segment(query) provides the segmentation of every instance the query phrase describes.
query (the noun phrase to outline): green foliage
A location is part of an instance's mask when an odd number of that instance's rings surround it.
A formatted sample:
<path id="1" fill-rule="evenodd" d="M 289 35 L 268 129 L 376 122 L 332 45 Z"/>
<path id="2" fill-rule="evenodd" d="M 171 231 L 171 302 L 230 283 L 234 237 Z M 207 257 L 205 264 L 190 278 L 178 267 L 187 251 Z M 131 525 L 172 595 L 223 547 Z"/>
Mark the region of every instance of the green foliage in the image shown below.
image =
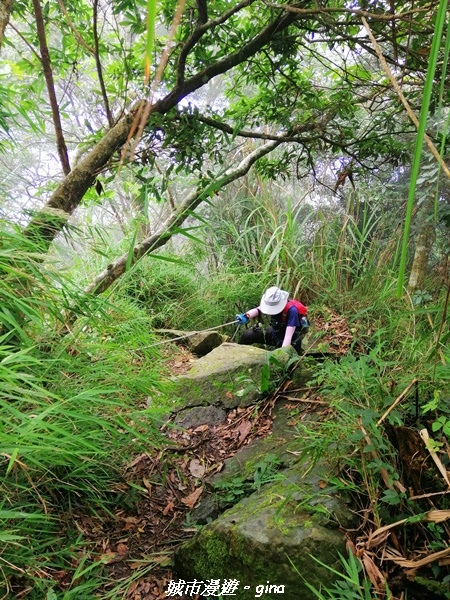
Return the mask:
<path id="1" fill-rule="evenodd" d="M 442 394 L 439 389 L 435 389 L 433 393 L 433 398 L 421 407 L 421 414 L 426 415 L 431 412 L 436 419 L 432 421 L 431 426 L 433 432 L 437 432 L 441 431 L 447 439 L 450 439 L 450 407 L 446 399 L 442 398 Z"/>
<path id="2" fill-rule="evenodd" d="M 343 569 L 343 572 L 339 572 L 333 569 L 312 556 L 310 557 L 324 567 L 335 573 L 338 579 L 334 585 L 330 588 L 318 589 L 306 582 L 307 586 L 315 596 L 320 600 L 377 600 L 379 595 L 366 575 L 365 575 L 361 561 L 350 552 L 347 559 L 339 554 Z M 392 599 L 392 595 L 386 585 L 385 596 L 386 600 Z"/>
<path id="3" fill-rule="evenodd" d="M 281 465 L 280 460 L 274 455 L 269 453 L 261 460 L 252 466 L 253 473 L 250 477 L 242 475 L 237 475 L 230 480 L 219 481 L 214 487 L 214 492 L 217 493 L 221 501 L 227 505 L 234 504 L 244 497 L 247 496 L 260 489 L 262 485 L 282 479 L 284 476 L 278 472 Z"/>
<path id="4" fill-rule="evenodd" d="M 286 376 L 290 373 L 290 368 L 298 362 L 299 358 L 295 350 L 289 359 L 285 361 L 279 359 L 282 357 L 271 354 L 268 359 L 262 367 L 260 377 L 258 382 L 254 381 L 251 377 L 245 375 L 237 376 L 235 381 L 243 387 L 234 393 L 239 397 L 245 397 L 250 391 L 256 391 L 258 395 L 272 394 L 280 384 L 280 374 Z M 287 347 L 286 348 L 277 350 L 277 352 L 290 352 L 291 348 Z M 274 377 L 274 370 L 276 370 L 276 374 Z"/>
<path id="5" fill-rule="evenodd" d="M 261 292 L 260 280 L 257 274 L 241 272 L 237 269 L 230 269 L 219 272 L 213 277 L 202 271 L 196 262 L 202 255 L 202 251 L 194 250 L 192 257 L 186 256 L 184 262 L 175 258 L 170 262 L 150 258 L 141 262 L 130 275 L 125 277 L 120 289 L 119 294 L 137 301 L 147 314 L 152 328 L 171 328 L 183 330 L 201 330 L 228 322 L 233 319 L 236 313 L 259 304 Z"/>
<path id="6" fill-rule="evenodd" d="M 165 406 L 158 406 L 158 395 L 164 388 L 158 372 L 159 354 L 140 348 L 153 339 L 150 332 L 151 324 L 145 313 L 133 303 L 123 301 L 114 305 L 100 299 L 93 299 L 82 307 L 77 291 L 31 243 L 13 231 L 5 229 L 0 250 L 1 281 L 0 398 L 0 538 L 2 542 L 2 578 L 0 586 L 7 591 L 16 585 L 35 588 L 37 598 L 52 593 L 54 569 L 73 574 L 73 587 L 67 598 L 96 589 L 101 584 L 98 575 L 102 563 L 96 562 L 75 525 L 77 511 L 108 516 L 116 505 L 123 505 L 132 494 L 123 478 L 124 464 L 137 453 L 160 444 L 158 424 Z M 76 306 L 80 316 L 77 327 L 65 335 L 59 328 Z M 152 409 L 147 408 L 147 397 L 150 392 L 153 397 Z M 88 577 L 81 584 L 83 572 Z M 81 549 L 85 557 L 80 561 Z"/>
<path id="7" fill-rule="evenodd" d="M 230 321 L 236 313 L 258 305 L 263 289 L 276 283 L 307 303 L 312 313 L 328 306 L 345 315 L 356 340 L 350 353 L 338 362 L 325 361 L 317 370 L 316 383 L 329 403 L 333 418 L 314 426 L 298 425 L 314 460 L 327 454 L 346 464 L 354 479 L 341 484 L 369 497 L 377 516 L 390 517 L 405 509 L 405 496 L 393 485 L 399 478 L 394 450 L 375 423 L 415 376 L 427 398 L 418 417 L 431 427 L 437 452 L 450 432 L 445 387 L 449 379 L 449 335 L 441 289 L 427 285 L 405 302 L 393 298 L 399 251 L 394 223 L 403 221 L 402 184 L 409 174 L 412 132 L 384 75 L 372 70 L 369 44 L 360 35 L 352 15 L 317 11 L 300 17 L 260 1 L 238 4 L 223 0 L 207 4 L 208 15 L 201 15 L 202 1 L 185 7 L 157 96 L 164 108 L 189 93 L 190 105 L 151 117 L 133 157 L 119 165 L 119 144 L 109 143 L 123 123 L 123 111 L 148 94 L 143 65 L 157 64 L 177 7 L 177 0 L 164 0 L 160 5 L 144 0 L 117 0 L 98 12 L 98 57 L 94 57 L 93 5 L 85 0 L 64 2 L 69 17 L 63 17 L 58 3 L 43 4 L 54 82 L 73 165 L 101 144 L 106 159 L 85 176 L 105 185 L 106 193 L 89 188 L 75 226 L 65 229 L 61 252 L 45 255 L 10 222 L 29 220 L 24 207 L 34 210 L 54 190 L 60 177 L 57 165 L 42 174 L 41 156 L 52 162 L 51 122 L 31 3 L 14 1 L 14 29 L 8 27 L 2 50 L 0 98 L 1 149 L 17 146 L 17 155 L 4 154 L 2 212 L 10 216 L 1 226 L 0 257 L 0 519 L 4 561 L 0 569 L 6 592 L 12 583 L 35 588 L 34 597 L 51 600 L 60 595 L 51 574 L 60 569 L 73 574 L 65 599 L 97 595 L 100 567 L 74 526 L 75 511 L 90 508 L 107 516 L 117 504 L 133 500 L 121 474 L 125 462 L 138 451 L 158 446 L 157 418 L 169 407 L 159 406 L 161 356 L 151 349 L 155 328 L 203 329 Z M 386 19 L 377 20 L 379 5 L 370 21 L 375 36 L 383 34 L 391 61 L 396 59 L 412 109 L 423 106 L 418 149 L 429 112 L 437 115 L 436 135 L 443 157 L 449 143 L 442 114 L 448 104 L 446 77 L 450 38 L 442 32 L 446 1 L 415 13 L 413 35 L 408 20 L 398 18 L 386 37 Z M 265 137 L 287 134 L 292 141 L 272 153 L 227 194 L 213 181 L 195 225 L 179 231 L 187 242 L 132 266 L 132 250 L 142 233 L 138 225 L 154 227 L 152 207 L 162 219 L 166 195 L 172 191 L 176 204 L 192 190 L 205 188 L 203 174 L 222 173 L 232 161 L 241 161 Z M 127 273 L 107 299 L 88 297 L 81 290 L 112 258 L 128 252 Z M 372 593 L 352 556 L 344 564 L 347 577 L 331 597 L 368 599 Z M 235 499 L 274 478 L 277 465 L 269 457 L 255 467 L 252 480 L 237 480 L 225 493 Z M 435 196 L 439 223 L 436 258 L 444 258 L 448 244 L 448 201 L 445 190 Z M 406 424 L 417 418 L 415 404 L 409 396 L 387 418 L 390 424 Z M 104 90 L 118 126 L 108 137 Z M 423 169 L 421 185 L 438 183 L 437 170 Z M 268 366 L 259 381 L 260 392 L 271 391 Z M 255 138 L 243 144 L 237 132 L 254 128 Z M 310 175 L 298 196 L 291 180 Z M 428 525 L 435 544 L 442 544 L 442 530 Z M 264 31 L 267 37 L 257 53 L 250 50 Z M 107 212 L 118 198 L 117 223 Z M 403 246 L 400 271 L 410 257 Z M 399 2 L 395 10 L 410 9 L 409 3 Z M 414 156 L 413 180 L 421 152 Z M 422 74 L 430 64 L 424 91 Z M 344 170 L 350 179 L 336 182 Z M 442 80 L 437 92 L 431 79 Z M 215 23 L 200 32 L 202 22 Z M 327 186 L 334 193 L 321 197 Z M 272 32 L 264 28 L 277 20 Z M 425 52 L 432 42 L 430 61 Z M 407 227 L 412 210 L 411 191 Z"/>

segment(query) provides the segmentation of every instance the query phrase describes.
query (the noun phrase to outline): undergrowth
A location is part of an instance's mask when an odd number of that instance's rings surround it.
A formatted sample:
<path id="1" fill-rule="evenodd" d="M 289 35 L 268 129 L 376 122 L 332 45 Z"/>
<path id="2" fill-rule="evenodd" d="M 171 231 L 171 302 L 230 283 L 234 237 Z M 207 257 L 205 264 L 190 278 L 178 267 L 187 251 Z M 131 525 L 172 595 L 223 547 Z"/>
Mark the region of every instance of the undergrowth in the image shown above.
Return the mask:
<path id="1" fill-rule="evenodd" d="M 314 384 L 329 405 L 331 417 L 313 429 L 299 423 L 297 432 L 306 440 L 310 457 L 315 461 L 327 456 L 339 472 L 329 476 L 332 486 L 356 493 L 364 510 L 369 509 L 375 526 L 414 514 L 415 507 L 398 485 L 402 478 L 396 451 L 383 426 L 427 426 L 434 437 L 435 451 L 443 458 L 448 431 L 449 335 L 444 319 L 442 291 L 399 299 L 395 295 L 395 248 L 382 248 L 374 235 L 381 222 L 363 204 L 351 218 L 324 220 L 312 207 L 272 206 L 266 197 L 258 205 L 237 207 L 244 219 L 223 220 L 204 229 L 206 246 L 193 245 L 181 260 L 173 254 L 144 259 L 129 269 L 119 284 L 102 297 L 86 297 L 76 282 L 90 277 L 68 272 L 11 228 L 6 228 L 0 249 L 0 493 L 0 540 L 4 549 L 0 558 L 0 588 L 4 594 L 27 590 L 30 598 L 74 598 L 93 595 L 104 585 L 100 548 L 89 545 L 77 525 L 77 515 L 86 513 L 109 519 L 118 507 L 136 502 L 122 475 L 124 466 L 139 452 L 152 452 L 161 445 L 157 425 L 171 407 L 168 375 L 164 368 L 171 346 L 155 346 L 157 328 L 200 330 L 232 321 L 236 313 L 257 306 L 266 286 L 277 284 L 308 304 L 312 321 L 328 307 L 344 317 L 355 340 L 347 356 L 317 366 Z M 386 411 L 415 378 L 418 383 L 378 426 Z M 430 524 L 427 530 L 429 544 L 443 544 L 443 532 Z M 246 482 L 237 481 L 230 493 L 241 495 Z M 65 586 L 58 584 L 57 574 L 64 573 Z M 234 335 L 234 326 L 222 331 Z M 257 472 L 252 489 L 260 483 Z"/>

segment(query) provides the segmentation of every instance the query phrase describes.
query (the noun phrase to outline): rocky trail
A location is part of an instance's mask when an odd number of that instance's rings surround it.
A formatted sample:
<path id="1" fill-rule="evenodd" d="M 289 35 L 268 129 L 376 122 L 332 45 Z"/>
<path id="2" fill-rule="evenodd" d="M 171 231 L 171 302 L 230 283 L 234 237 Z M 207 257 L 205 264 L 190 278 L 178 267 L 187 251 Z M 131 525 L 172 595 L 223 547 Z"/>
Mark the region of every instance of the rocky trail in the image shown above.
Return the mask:
<path id="1" fill-rule="evenodd" d="M 273 431 L 275 406 L 283 406 L 284 419 L 294 431 L 296 422 L 312 411 L 325 414 L 328 407 L 310 390 L 296 389 L 287 379 L 277 391 L 254 405 L 229 409 L 205 407 L 188 421 L 182 421 L 174 414 L 162 429 L 168 444 L 159 450 L 137 456 L 125 469 L 123 488 L 117 491 L 124 495 L 123 508 L 112 515 L 99 515 L 97 520 L 91 516 L 79 515 L 77 525 L 84 535 L 98 550 L 98 559 L 106 563 L 109 579 L 115 583 L 105 586 L 105 596 L 113 588 L 129 600 L 158 600 L 166 597 L 167 584 L 175 578 L 172 568 L 174 549 L 195 534 L 199 526 L 193 522 L 192 514 L 196 507 L 213 495 L 213 488 L 208 482 L 216 474 L 221 472 L 226 462 L 257 439 L 270 436 Z M 324 343 L 336 354 L 345 353 L 352 339 L 344 322 L 330 313 L 329 321 L 319 324 L 326 333 Z M 171 345 L 166 364 L 168 376 L 182 376 L 189 371 L 198 358 L 185 345 Z M 236 490 L 222 490 L 223 497 L 244 494 L 247 483 L 237 479 Z M 134 504 L 135 488 L 141 489 L 138 502 Z M 60 585 L 64 585 L 63 574 Z"/>
<path id="2" fill-rule="evenodd" d="M 101 515 L 97 518 L 79 516 L 79 527 L 99 550 L 98 558 L 106 563 L 111 584 L 105 586 L 105 599 L 111 588 L 128 600 L 159 600 L 163 598 L 195 599 L 218 596 L 221 589 L 190 586 L 184 596 L 181 586 L 176 588 L 177 574 L 173 570 L 174 560 L 189 570 L 189 560 L 208 543 L 208 538 L 202 539 L 205 523 L 223 523 L 218 517 L 227 509 L 232 524 L 239 514 L 231 507 L 257 490 L 261 495 L 259 513 L 273 520 L 272 501 L 264 503 L 264 490 L 274 486 L 279 478 L 297 485 L 295 467 L 299 460 L 298 429 L 303 421 L 321 422 L 333 417 L 332 411 L 320 394 L 321 389 L 299 384 L 295 377 L 285 377 L 277 388 L 250 405 L 233 405 L 235 392 L 222 389 L 224 403 L 211 403 L 204 397 L 200 405 L 192 404 L 174 412 L 161 428 L 164 441 L 158 451 L 138 455 L 125 469 L 123 489 L 124 497 L 123 508 L 111 516 Z M 343 543 L 342 554 L 346 544 L 363 562 L 368 577 L 376 590 L 382 590 L 388 573 L 379 571 L 377 552 L 384 553 L 387 537 L 381 535 L 374 541 L 374 525 L 370 506 L 353 507 L 351 513 L 341 506 L 336 508 L 334 499 L 325 495 L 318 501 L 325 505 L 330 502 L 330 514 L 339 515 L 340 533 L 326 523 L 322 539 L 336 547 Z M 333 314 L 319 326 L 323 334 L 320 347 L 338 356 L 345 354 L 352 342 L 352 336 L 344 321 Z M 178 378 L 188 377 L 199 360 L 186 346 L 178 346 L 174 355 L 173 345 L 167 359 L 168 375 Z M 309 484 L 318 492 L 330 489 L 329 472 L 312 473 Z M 231 571 L 222 595 L 233 597 L 233 575 Z M 303 499 L 290 489 L 280 491 L 280 497 Z M 390 567 L 391 578 L 400 577 L 394 560 Z M 179 547 L 188 547 L 185 557 L 177 555 Z M 137 503 L 133 501 L 133 490 L 140 490 Z M 235 510 L 245 511 L 246 503 L 242 501 Z M 189 542 L 200 529 L 199 542 Z M 255 527 L 263 529 L 265 524 L 257 519 Z M 270 556 L 270 545 L 261 552 Z M 392 531 L 391 542 L 397 540 Z M 397 542 L 398 552 L 404 551 Z M 302 520 L 298 514 L 293 521 Z M 279 564 L 276 572 L 283 572 Z"/>

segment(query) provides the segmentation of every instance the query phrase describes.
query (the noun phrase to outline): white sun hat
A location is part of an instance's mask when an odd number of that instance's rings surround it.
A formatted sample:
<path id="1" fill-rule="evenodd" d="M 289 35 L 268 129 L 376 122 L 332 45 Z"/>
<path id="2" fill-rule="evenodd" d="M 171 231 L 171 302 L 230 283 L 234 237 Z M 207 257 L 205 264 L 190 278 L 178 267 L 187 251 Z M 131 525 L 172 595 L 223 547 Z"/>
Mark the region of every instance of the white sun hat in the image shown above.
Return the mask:
<path id="1" fill-rule="evenodd" d="M 260 309 L 262 313 L 269 315 L 275 315 L 282 312 L 288 301 L 289 293 L 275 286 L 272 286 L 263 294 L 260 305 Z"/>

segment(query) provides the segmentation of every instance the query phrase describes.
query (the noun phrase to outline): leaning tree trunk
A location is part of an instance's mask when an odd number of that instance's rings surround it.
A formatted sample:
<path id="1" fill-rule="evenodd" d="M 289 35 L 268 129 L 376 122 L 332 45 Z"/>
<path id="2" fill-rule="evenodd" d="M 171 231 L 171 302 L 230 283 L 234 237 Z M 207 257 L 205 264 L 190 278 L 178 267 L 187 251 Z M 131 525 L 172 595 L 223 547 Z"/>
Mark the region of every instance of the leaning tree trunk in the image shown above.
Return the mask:
<path id="1" fill-rule="evenodd" d="M 159 230 L 135 246 L 132 251 L 125 254 L 111 263 L 85 288 L 84 293 L 88 296 L 97 296 L 106 290 L 134 264 L 143 257 L 164 246 L 179 229 L 182 224 L 203 201 L 209 198 L 211 194 L 237 179 L 246 175 L 256 161 L 269 153 L 282 143 L 282 141 L 272 141 L 254 150 L 251 154 L 244 158 L 238 166 L 227 171 L 223 175 L 211 180 L 202 189 L 198 189 L 189 194 L 182 204 L 174 209 L 166 221 Z M 79 316 L 73 311 L 67 314 L 64 328 L 58 333 L 59 337 L 69 332 Z"/>
<path id="2" fill-rule="evenodd" d="M 32 220 L 24 230 L 25 235 L 40 244 L 42 250 L 46 250 L 58 233 L 62 231 L 71 215 L 81 202 L 86 192 L 94 182 L 97 174 L 107 167 L 110 160 L 133 136 L 136 129 L 136 121 L 143 113 L 147 123 L 153 113 L 165 114 L 188 95 L 202 87 L 214 77 L 227 72 L 240 64 L 244 63 L 268 44 L 275 34 L 279 34 L 300 17 L 289 12 L 277 17 L 242 47 L 208 66 L 188 79 L 184 79 L 184 68 L 186 59 L 195 44 L 207 30 L 213 29 L 216 24 L 214 20 L 198 25 L 180 53 L 177 69 L 178 79 L 174 89 L 163 98 L 150 105 L 145 101 L 139 102 L 133 110 L 110 129 L 88 155 L 77 164 L 56 189 L 44 207 Z"/>

